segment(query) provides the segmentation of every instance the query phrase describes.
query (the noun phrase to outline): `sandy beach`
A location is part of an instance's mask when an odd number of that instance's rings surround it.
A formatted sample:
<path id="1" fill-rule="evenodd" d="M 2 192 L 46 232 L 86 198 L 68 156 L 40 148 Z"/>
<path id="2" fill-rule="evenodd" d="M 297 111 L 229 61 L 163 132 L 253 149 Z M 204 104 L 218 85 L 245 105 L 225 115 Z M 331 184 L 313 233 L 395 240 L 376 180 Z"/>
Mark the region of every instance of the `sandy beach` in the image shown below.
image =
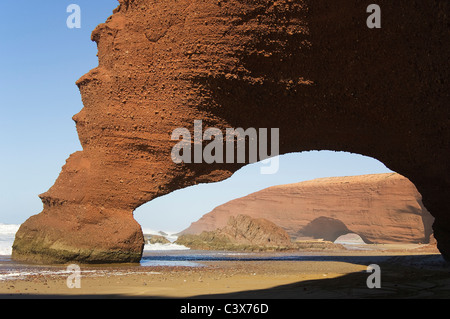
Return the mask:
<path id="1" fill-rule="evenodd" d="M 436 251 L 427 249 L 390 249 L 382 249 L 327 252 L 307 252 L 302 255 L 301 259 L 288 255 L 282 260 L 263 259 L 253 258 L 246 258 L 234 260 L 206 260 L 197 262 L 197 266 L 161 266 L 129 265 L 99 265 L 95 266 L 81 265 L 80 288 L 68 288 L 67 279 L 70 274 L 65 271 L 67 265 L 53 266 L 29 266 L 20 270 L 24 273 L 15 277 L 0 280 L 0 298 L 233 298 L 292 299 L 317 298 L 450 298 L 450 269 Z M 371 273 L 366 272 L 369 264 L 378 264 L 381 270 L 381 289 L 369 289 L 366 282 Z M 7 261 L 2 268 L 7 269 Z"/>

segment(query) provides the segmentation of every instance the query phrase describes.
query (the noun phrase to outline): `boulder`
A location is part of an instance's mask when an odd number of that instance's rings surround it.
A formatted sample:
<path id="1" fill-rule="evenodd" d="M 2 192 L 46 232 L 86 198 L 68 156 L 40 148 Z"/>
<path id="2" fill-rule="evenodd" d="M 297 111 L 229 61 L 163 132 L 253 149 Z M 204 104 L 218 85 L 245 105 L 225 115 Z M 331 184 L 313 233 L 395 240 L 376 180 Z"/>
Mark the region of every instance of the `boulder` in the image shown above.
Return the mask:
<path id="1" fill-rule="evenodd" d="M 293 245 L 288 234 L 281 228 L 269 221 L 261 218 L 255 219 L 245 215 L 237 215 L 229 218 L 226 226 L 222 228 L 211 231 L 206 231 L 196 235 L 192 235 L 188 234 L 179 236 L 175 243 L 186 246 L 192 249 L 217 250 L 234 250 L 259 251 L 292 249 Z"/>

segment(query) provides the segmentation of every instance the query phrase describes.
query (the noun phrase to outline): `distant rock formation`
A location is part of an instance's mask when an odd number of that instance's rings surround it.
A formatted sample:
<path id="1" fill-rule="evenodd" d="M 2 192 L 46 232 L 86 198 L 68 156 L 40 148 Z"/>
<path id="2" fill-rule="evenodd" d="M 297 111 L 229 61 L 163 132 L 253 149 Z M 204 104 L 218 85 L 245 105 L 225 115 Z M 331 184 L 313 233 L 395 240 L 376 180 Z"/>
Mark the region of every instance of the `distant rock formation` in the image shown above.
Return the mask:
<path id="1" fill-rule="evenodd" d="M 162 235 L 148 235 L 144 234 L 144 238 L 145 244 L 169 244 L 171 243 L 167 238 Z"/>
<path id="2" fill-rule="evenodd" d="M 423 205 L 420 194 L 412 183 L 404 177 L 395 173 L 344 177 L 325 178 L 292 184 L 271 187 L 244 197 L 236 199 L 217 207 L 179 234 L 199 234 L 204 231 L 211 231 L 225 226 L 230 217 L 242 214 L 255 218 L 263 218 L 281 227 L 294 239 L 323 239 L 327 241 L 335 241 L 339 236 L 351 233 L 358 234 L 367 243 L 428 243 L 432 232 L 431 226 L 434 219 Z"/>
<path id="3" fill-rule="evenodd" d="M 215 250 L 250 250 L 254 251 L 269 250 L 284 250 L 293 248 L 291 240 L 288 234 L 284 230 L 268 220 L 260 218 L 255 219 L 245 215 L 240 215 L 236 216 L 230 216 L 225 227 L 211 231 L 205 231 L 198 235 L 186 234 L 179 237 L 175 243 L 186 246 L 192 249 Z"/>

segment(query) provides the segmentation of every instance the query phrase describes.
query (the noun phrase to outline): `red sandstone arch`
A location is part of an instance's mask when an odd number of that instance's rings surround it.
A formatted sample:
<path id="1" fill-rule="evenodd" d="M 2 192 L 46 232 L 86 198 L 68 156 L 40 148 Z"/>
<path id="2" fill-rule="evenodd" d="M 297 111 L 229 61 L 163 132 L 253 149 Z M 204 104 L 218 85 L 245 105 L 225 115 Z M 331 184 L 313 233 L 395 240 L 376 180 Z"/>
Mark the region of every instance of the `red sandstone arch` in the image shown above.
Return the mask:
<path id="1" fill-rule="evenodd" d="M 13 257 L 20 260 L 102 262 L 139 261 L 143 246 L 142 231 L 131 215 L 134 209 L 156 197 L 195 183 L 217 181 L 228 177 L 243 164 L 207 164 L 177 165 L 170 161 L 171 133 L 177 127 L 192 128 L 194 120 L 202 119 L 204 124 L 222 129 L 229 127 L 280 128 L 280 153 L 325 149 L 353 152 L 376 158 L 414 183 L 423 196 L 423 202 L 435 218 L 434 233 L 443 256 L 450 260 L 449 174 L 450 118 L 448 81 L 449 67 L 448 0 L 423 1 L 419 0 L 377 1 L 382 10 L 382 29 L 367 29 L 367 2 L 360 0 L 282 0 L 278 1 L 264 0 L 121 0 L 113 16 L 94 30 L 91 38 L 98 43 L 99 66 L 77 81 L 85 107 L 74 118 L 83 150 L 70 156 L 53 188 L 41 196 L 44 206 L 43 212 L 27 220 L 18 231 L 13 248 Z"/>

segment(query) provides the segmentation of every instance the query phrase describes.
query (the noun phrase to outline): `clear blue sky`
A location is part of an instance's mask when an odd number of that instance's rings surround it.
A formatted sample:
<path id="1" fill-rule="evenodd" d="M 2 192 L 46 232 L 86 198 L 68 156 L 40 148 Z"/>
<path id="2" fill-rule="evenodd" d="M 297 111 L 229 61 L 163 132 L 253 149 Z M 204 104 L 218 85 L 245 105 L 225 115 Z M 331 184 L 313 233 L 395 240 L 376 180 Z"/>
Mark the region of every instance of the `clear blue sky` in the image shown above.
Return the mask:
<path id="1" fill-rule="evenodd" d="M 72 118 L 82 107 L 81 98 L 75 81 L 97 65 L 96 46 L 90 39 L 91 32 L 100 23 L 104 22 L 118 4 L 117 0 L 30 1 L 3 1 L 0 13 L 0 105 L 1 109 L 0 124 L 0 177 L 0 223 L 20 224 L 32 215 L 39 213 L 42 209 L 42 204 L 38 196 L 52 186 L 68 156 L 81 148 Z M 280 164 L 280 172 L 274 175 L 259 175 L 259 164 L 249 165 L 238 172 L 229 180 L 211 185 L 201 185 L 178 191 L 143 206 L 134 213 L 144 229 L 180 231 L 216 206 L 236 197 L 240 197 L 272 185 L 285 184 L 319 177 L 353 175 L 390 172 L 383 164 L 373 159 L 346 153 L 323 152 L 283 155 Z M 71 2 L 81 6 L 81 29 L 69 29 L 66 25 L 67 14 L 66 9 Z"/>
<path id="2" fill-rule="evenodd" d="M 81 97 L 75 84 L 76 80 L 98 64 L 96 43 L 90 41 L 91 32 L 100 23 L 104 22 L 119 3 L 115 0 L 74 0 L 70 1 L 56 0 L 33 1 L 29 0 L 15 0 L 13 1 L 2 1 L 0 13 L 0 147 L 1 153 L 0 164 L 0 223 L 20 223 L 30 216 L 41 211 L 42 206 L 37 195 L 46 191 L 52 186 L 67 158 L 73 152 L 81 149 L 72 118 L 82 107 Z M 66 20 L 70 14 L 65 11 L 70 3 L 76 3 L 81 7 L 82 29 L 67 29 Z"/>

